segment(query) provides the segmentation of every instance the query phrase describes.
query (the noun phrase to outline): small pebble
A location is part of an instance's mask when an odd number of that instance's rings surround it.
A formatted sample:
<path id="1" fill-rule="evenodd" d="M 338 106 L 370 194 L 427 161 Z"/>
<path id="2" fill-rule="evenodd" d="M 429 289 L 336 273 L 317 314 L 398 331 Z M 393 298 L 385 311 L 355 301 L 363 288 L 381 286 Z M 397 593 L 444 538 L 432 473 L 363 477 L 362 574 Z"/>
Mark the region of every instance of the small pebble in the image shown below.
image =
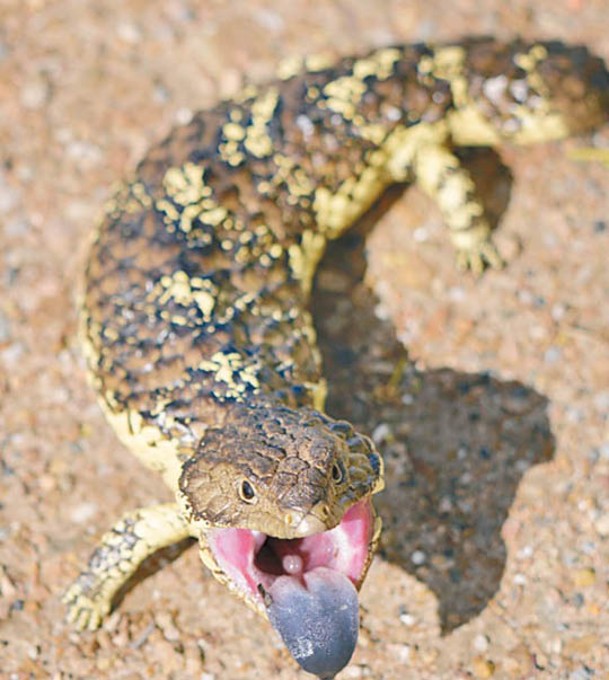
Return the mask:
<path id="1" fill-rule="evenodd" d="M 47 493 L 51 491 L 56 488 L 57 484 L 56 480 L 53 475 L 47 474 L 42 474 L 38 479 L 39 484 L 40 488 L 43 492 Z"/>
<path id="2" fill-rule="evenodd" d="M 546 655 L 541 652 L 538 652 L 533 655 L 534 659 L 535 665 L 538 669 L 543 670 L 548 666 L 549 661 Z"/>
<path id="3" fill-rule="evenodd" d="M 39 79 L 25 84 L 21 89 L 20 98 L 22 106 L 27 109 L 32 110 L 39 110 L 47 103 L 50 98 L 51 90 L 48 82 L 42 79 Z"/>
<path id="4" fill-rule="evenodd" d="M 440 513 L 449 513 L 453 511 L 453 502 L 449 497 L 445 496 L 440 501 L 438 508 Z"/>
<path id="5" fill-rule="evenodd" d="M 527 559 L 533 556 L 534 551 L 532 546 L 528 545 L 526 545 L 520 550 L 519 550 L 517 554 L 518 558 L 523 559 Z"/>
<path id="6" fill-rule="evenodd" d="M 380 423 L 374 430 L 372 433 L 372 438 L 374 443 L 378 445 L 386 441 L 389 441 L 393 438 L 391 429 L 388 424 L 384 423 Z"/>
<path id="7" fill-rule="evenodd" d="M 609 536 L 609 514 L 604 514 L 596 521 L 594 525 L 596 530 L 600 535 L 604 537 Z"/>
<path id="8" fill-rule="evenodd" d="M 96 669 L 104 674 L 109 671 L 112 664 L 112 659 L 109 657 L 99 657 L 96 661 Z"/>
<path id="9" fill-rule="evenodd" d="M 413 238 L 415 242 L 419 243 L 423 243 L 429 239 L 429 233 L 427 228 L 423 227 L 419 227 L 414 230 L 413 234 Z"/>
<path id="10" fill-rule="evenodd" d="M 564 304 L 558 303 L 553 305 L 551 311 L 551 316 L 554 321 L 559 321 L 563 319 L 567 311 L 567 307 Z"/>
<path id="11" fill-rule="evenodd" d="M 592 568 L 583 568 L 575 571 L 572 575 L 573 582 L 576 587 L 589 587 L 595 584 L 596 580 L 596 571 Z"/>
<path id="12" fill-rule="evenodd" d="M 490 660 L 477 657 L 472 663 L 472 669 L 476 677 L 483 679 L 490 678 L 494 675 L 495 669 L 495 664 Z"/>
<path id="13" fill-rule="evenodd" d="M 544 355 L 544 363 L 551 364 L 556 363 L 562 358 L 562 352 L 559 347 L 551 346 L 546 351 Z"/>
<path id="14" fill-rule="evenodd" d="M 423 551 L 417 550 L 412 553 L 411 558 L 413 564 L 419 566 L 425 563 L 427 559 L 426 555 Z"/>
<path id="15" fill-rule="evenodd" d="M 463 287 L 459 286 L 454 286 L 449 289 L 448 294 L 451 301 L 456 302 L 460 302 L 464 301 L 467 297 L 466 292 Z"/>
<path id="16" fill-rule="evenodd" d="M 0 172 L 0 213 L 4 214 L 8 213 L 18 205 L 20 198 L 19 192 L 11 187 L 4 179 L 4 175 Z"/>
<path id="17" fill-rule="evenodd" d="M 174 642 L 178 641 L 181 636 L 180 632 L 175 625 L 172 615 L 168 612 L 162 611 L 155 616 L 155 622 L 157 626 L 162 632 L 164 637 L 167 641 Z"/>
<path id="18" fill-rule="evenodd" d="M 390 645 L 390 649 L 395 655 L 401 663 L 406 663 L 410 660 L 411 654 L 411 646 L 407 644 L 394 644 Z"/>
<path id="19" fill-rule="evenodd" d="M 74 508 L 70 514 L 70 517 L 72 521 L 78 524 L 84 524 L 94 517 L 98 511 L 98 503 L 86 502 L 78 505 Z"/>
<path id="20" fill-rule="evenodd" d="M 585 601 L 585 600 L 584 596 L 580 593 L 576 593 L 571 599 L 571 604 L 572 602 L 573 606 L 579 609 L 580 608 L 584 605 Z"/>
<path id="21" fill-rule="evenodd" d="M 192 119 L 193 113 L 192 109 L 186 107 L 182 107 L 177 110 L 175 114 L 175 123 L 178 125 L 185 125 L 189 123 Z"/>
<path id="22" fill-rule="evenodd" d="M 490 640 L 487 635 L 482 634 L 478 634 L 473 641 L 473 648 L 478 652 L 483 653 L 488 650 Z"/>
<path id="23" fill-rule="evenodd" d="M 8 318 L 0 311 L 0 343 L 4 343 L 9 341 L 11 336 L 10 325 Z"/>
<path id="24" fill-rule="evenodd" d="M 72 140 L 67 143 L 65 148 L 67 156 L 73 159 L 82 167 L 87 168 L 91 168 L 99 164 L 102 160 L 103 156 L 100 147 L 95 144 L 85 140 Z M 86 209 L 86 206 L 77 205 L 79 210 Z"/>
<path id="25" fill-rule="evenodd" d="M 171 98 L 171 94 L 168 88 L 162 83 L 156 83 L 154 88 L 153 95 L 155 102 L 162 104 L 169 102 Z"/>
<path id="26" fill-rule="evenodd" d="M 280 13 L 274 11 L 263 9 L 259 9 L 254 16 L 255 20 L 263 27 L 274 33 L 280 33 L 284 28 L 285 22 Z"/>
<path id="27" fill-rule="evenodd" d="M 15 342 L 10 345 L 4 350 L 0 353 L 0 359 L 5 365 L 9 367 L 14 366 L 16 362 L 20 359 L 24 353 L 24 348 L 21 343 Z"/>
<path id="28" fill-rule="evenodd" d="M 142 37 L 141 29 L 133 22 L 121 22 L 118 26 L 116 32 L 119 38 L 125 43 L 133 45 L 141 41 Z"/>
<path id="29" fill-rule="evenodd" d="M 407 613 L 403 613 L 401 614 L 400 614 L 399 618 L 402 623 L 408 627 L 410 627 L 414 626 L 416 622 L 416 618 L 411 614 Z"/>

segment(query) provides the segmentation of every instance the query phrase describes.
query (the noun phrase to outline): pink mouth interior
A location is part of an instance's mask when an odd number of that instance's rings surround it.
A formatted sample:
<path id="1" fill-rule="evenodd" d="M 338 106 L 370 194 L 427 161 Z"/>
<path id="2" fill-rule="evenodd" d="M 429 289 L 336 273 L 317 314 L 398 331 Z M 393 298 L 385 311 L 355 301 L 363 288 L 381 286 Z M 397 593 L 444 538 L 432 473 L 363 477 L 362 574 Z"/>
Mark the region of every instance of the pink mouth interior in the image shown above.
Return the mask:
<path id="1" fill-rule="evenodd" d="M 358 588 L 368 561 L 369 547 L 374 527 L 374 518 L 370 499 L 365 499 L 349 508 L 338 527 L 325 532 L 297 539 L 277 539 L 260 532 L 244 529 L 212 529 L 206 537 L 218 564 L 240 590 L 251 593 L 257 599 L 261 599 L 260 586 L 267 592 L 279 576 L 303 577 L 307 573 L 319 567 L 325 567 L 343 574 Z"/>

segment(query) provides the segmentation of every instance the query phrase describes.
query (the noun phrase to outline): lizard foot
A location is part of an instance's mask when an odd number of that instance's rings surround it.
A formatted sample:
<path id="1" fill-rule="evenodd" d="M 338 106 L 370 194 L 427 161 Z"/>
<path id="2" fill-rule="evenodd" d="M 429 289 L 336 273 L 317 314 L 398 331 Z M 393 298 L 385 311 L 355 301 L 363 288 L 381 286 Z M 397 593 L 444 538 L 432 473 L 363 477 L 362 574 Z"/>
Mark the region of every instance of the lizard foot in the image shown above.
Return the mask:
<path id="1" fill-rule="evenodd" d="M 68 606 L 67 619 L 75 628 L 82 631 L 87 630 L 92 631 L 99 628 L 103 620 L 110 611 L 110 604 L 106 601 L 102 599 L 94 599 L 84 594 L 82 588 L 77 581 L 68 590 L 62 599 L 63 603 Z"/>

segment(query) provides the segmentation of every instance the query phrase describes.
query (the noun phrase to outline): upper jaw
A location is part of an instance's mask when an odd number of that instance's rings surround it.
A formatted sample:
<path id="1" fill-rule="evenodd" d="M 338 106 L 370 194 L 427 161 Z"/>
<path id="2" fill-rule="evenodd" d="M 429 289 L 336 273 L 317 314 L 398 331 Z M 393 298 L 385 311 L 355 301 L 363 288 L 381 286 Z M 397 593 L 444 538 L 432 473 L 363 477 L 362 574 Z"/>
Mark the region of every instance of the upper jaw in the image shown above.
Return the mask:
<path id="1" fill-rule="evenodd" d="M 321 533 L 327 530 L 328 528 L 325 522 L 316 515 L 312 513 L 307 513 L 298 523 L 295 529 L 294 538 L 301 538 Z"/>
<path id="2" fill-rule="evenodd" d="M 292 539 L 303 538 L 324 532 L 332 529 L 339 524 L 343 513 L 337 514 L 330 511 L 329 503 L 325 501 L 320 501 L 305 511 L 298 511 L 292 510 L 285 514 L 279 521 L 276 526 L 269 526 L 268 534 L 276 538 L 287 539 Z"/>

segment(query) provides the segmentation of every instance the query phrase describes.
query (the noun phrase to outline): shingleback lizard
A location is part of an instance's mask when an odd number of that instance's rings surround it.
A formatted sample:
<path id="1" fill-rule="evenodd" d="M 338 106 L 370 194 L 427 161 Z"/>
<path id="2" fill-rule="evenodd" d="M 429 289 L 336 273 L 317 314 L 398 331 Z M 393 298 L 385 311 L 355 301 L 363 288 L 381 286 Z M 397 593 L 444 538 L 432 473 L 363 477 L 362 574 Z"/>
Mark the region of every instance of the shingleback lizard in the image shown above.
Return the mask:
<path id="1" fill-rule="evenodd" d="M 453 152 L 453 146 L 525 143 L 555 139 L 595 127 L 608 118 L 609 80 L 604 64 L 581 47 L 570 48 L 558 42 L 502 44 L 488 39 L 474 39 L 455 44 L 391 46 L 331 63 L 316 56 L 284 63 L 273 83 L 245 88 L 237 97 L 197 114 L 151 150 L 109 202 L 89 255 L 81 314 L 82 337 L 91 378 L 106 416 L 123 442 L 146 465 L 162 474 L 176 501 L 129 512 L 101 540 L 86 568 L 65 595 L 70 620 L 81 629 L 96 629 L 110 610 L 114 596 L 148 555 L 192 535 L 198 540 L 201 557 L 214 576 L 273 624 L 302 668 L 329 679 L 348 663 L 358 638 L 358 590 L 369 566 L 381 531 L 370 497 L 383 488 L 383 463 L 370 438 L 324 413 L 324 379 L 307 301 L 314 272 L 327 240 L 339 237 L 392 182 L 416 182 L 436 201 L 447 224 L 461 266 L 477 272 L 500 263 L 475 186 Z"/>

